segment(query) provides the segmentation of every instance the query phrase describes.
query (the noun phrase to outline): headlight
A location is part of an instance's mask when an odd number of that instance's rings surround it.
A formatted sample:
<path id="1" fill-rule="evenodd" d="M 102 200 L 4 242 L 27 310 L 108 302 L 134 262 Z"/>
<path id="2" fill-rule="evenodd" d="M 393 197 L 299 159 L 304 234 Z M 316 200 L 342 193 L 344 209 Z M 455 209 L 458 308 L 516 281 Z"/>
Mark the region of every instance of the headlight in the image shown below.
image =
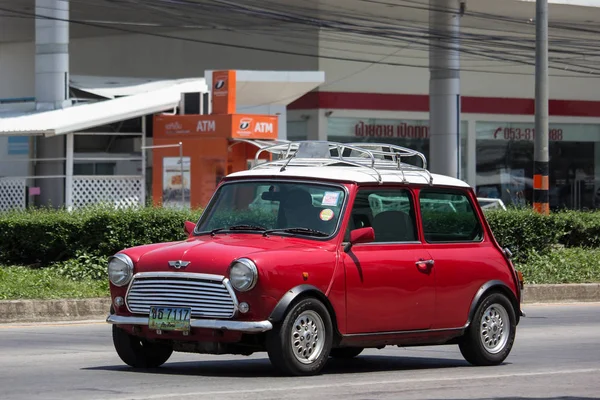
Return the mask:
<path id="1" fill-rule="evenodd" d="M 258 278 L 258 271 L 254 262 L 248 259 L 242 258 L 234 262 L 230 268 L 229 275 L 230 282 L 235 289 L 241 292 L 249 291 L 256 285 Z"/>
<path id="2" fill-rule="evenodd" d="M 127 255 L 119 253 L 109 259 L 108 268 L 108 273 L 110 282 L 117 286 L 123 286 L 127 284 L 131 279 L 133 275 L 133 262 Z"/>

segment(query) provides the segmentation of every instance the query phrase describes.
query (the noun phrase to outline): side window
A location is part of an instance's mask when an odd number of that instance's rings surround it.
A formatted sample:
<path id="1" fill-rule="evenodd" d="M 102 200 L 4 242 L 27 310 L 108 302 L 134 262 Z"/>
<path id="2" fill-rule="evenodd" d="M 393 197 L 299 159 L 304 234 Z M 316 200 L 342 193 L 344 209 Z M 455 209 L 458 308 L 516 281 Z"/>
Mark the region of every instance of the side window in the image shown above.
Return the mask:
<path id="1" fill-rule="evenodd" d="M 467 195 L 461 191 L 431 190 L 425 189 L 420 192 L 420 198 L 419 200 L 423 223 L 423 230 L 426 241 L 430 243 L 465 242 L 476 242 L 481 241 L 483 237 L 483 233 L 480 222 Z"/>
<path id="2" fill-rule="evenodd" d="M 375 242 L 411 242 L 418 241 L 416 230 L 414 207 L 409 190 L 399 189 L 386 190 L 378 189 L 376 190 L 360 190 L 356 197 L 350 217 L 349 226 L 349 230 L 367 227 L 372 227 L 375 232 Z"/>

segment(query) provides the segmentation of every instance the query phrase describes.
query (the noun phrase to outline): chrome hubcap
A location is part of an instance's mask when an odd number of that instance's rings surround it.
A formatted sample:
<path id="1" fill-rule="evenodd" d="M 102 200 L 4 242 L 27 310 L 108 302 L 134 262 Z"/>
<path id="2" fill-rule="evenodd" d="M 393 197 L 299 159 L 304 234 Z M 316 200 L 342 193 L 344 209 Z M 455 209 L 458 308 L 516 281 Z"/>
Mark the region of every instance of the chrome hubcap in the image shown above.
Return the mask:
<path id="1" fill-rule="evenodd" d="M 480 325 L 480 335 L 481 341 L 485 349 L 490 353 L 494 354 L 500 352 L 505 346 L 507 342 L 510 329 L 510 323 L 507 311 L 504 307 L 498 304 L 492 304 L 487 308 L 483 314 Z"/>
<path id="2" fill-rule="evenodd" d="M 325 333 L 324 324 L 320 316 L 315 311 L 305 311 L 298 316 L 295 321 L 291 333 L 291 343 L 293 353 L 297 360 L 304 364 L 309 364 L 315 361 L 322 353 L 325 341 Z"/>

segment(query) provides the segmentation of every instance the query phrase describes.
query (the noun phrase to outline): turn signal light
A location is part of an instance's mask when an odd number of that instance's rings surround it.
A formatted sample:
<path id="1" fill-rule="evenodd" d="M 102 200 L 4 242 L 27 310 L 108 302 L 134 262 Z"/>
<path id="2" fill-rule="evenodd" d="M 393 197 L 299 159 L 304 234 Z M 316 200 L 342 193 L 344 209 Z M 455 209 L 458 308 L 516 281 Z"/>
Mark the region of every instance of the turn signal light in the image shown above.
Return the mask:
<path id="1" fill-rule="evenodd" d="M 522 289 L 523 291 L 524 284 L 524 280 L 523 275 L 521 271 L 517 271 L 518 278 L 521 291 Z"/>

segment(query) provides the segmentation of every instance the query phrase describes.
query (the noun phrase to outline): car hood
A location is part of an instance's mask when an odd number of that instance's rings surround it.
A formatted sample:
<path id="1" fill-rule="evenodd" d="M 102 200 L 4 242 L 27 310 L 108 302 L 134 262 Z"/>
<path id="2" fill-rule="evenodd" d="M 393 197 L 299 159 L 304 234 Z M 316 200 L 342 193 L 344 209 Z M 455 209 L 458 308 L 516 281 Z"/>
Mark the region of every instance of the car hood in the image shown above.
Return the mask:
<path id="1" fill-rule="evenodd" d="M 227 235 L 223 234 L 212 237 L 209 235 L 192 238 L 182 242 L 166 243 L 162 246 L 152 248 L 140 255 L 136 264 L 135 272 L 177 271 L 224 275 L 233 260 L 240 257 L 251 257 L 260 253 L 271 253 L 280 255 L 289 252 L 317 250 L 325 251 L 328 246 L 323 242 L 298 238 L 275 236 L 264 237 L 259 234 L 237 234 Z M 178 261 L 178 260 L 190 262 L 185 268 L 177 269 L 169 266 L 169 261 Z"/>

